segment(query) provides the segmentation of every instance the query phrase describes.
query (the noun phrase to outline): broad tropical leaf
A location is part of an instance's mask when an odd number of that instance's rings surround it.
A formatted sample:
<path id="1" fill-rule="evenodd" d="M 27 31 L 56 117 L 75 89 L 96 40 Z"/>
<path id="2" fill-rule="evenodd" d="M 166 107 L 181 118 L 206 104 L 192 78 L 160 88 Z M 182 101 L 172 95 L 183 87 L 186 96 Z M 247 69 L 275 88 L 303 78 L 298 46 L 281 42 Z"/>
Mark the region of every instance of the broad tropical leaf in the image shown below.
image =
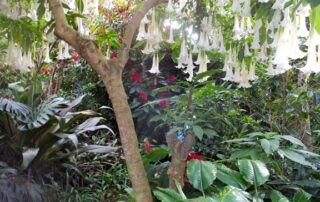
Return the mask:
<path id="1" fill-rule="evenodd" d="M 300 190 L 294 194 L 293 201 L 294 202 L 308 202 L 310 200 L 311 196 L 312 195 L 308 193 L 301 189 L 302 190 Z"/>
<path id="2" fill-rule="evenodd" d="M 270 197 L 272 202 L 289 202 L 289 200 L 280 192 L 276 190 L 272 190 Z"/>
<path id="3" fill-rule="evenodd" d="M 239 189 L 231 186 L 226 186 L 218 195 L 219 200 L 220 198 L 220 202 L 249 202 L 248 198 L 250 198 L 250 195 L 246 192 Z"/>
<path id="4" fill-rule="evenodd" d="M 259 186 L 265 183 L 268 179 L 270 174 L 265 164 L 260 161 L 256 160 L 239 160 L 238 163 L 239 168 L 240 172 L 246 181 L 256 186 Z"/>
<path id="5" fill-rule="evenodd" d="M 207 188 L 212 184 L 216 177 L 217 170 L 216 166 L 212 163 L 208 161 L 192 160 L 188 161 L 187 168 L 187 174 L 189 181 L 192 185 L 195 188 L 203 192 L 206 188 Z"/>
<path id="6" fill-rule="evenodd" d="M 247 186 L 248 183 L 244 180 L 239 172 L 232 170 L 224 165 L 222 164 L 216 164 L 217 170 L 217 179 L 222 182 L 228 185 L 244 190 L 248 187 Z"/>
<path id="7" fill-rule="evenodd" d="M 19 125 L 19 129 L 23 131 L 28 130 L 34 129 L 35 128 L 39 128 L 47 123 L 52 116 L 55 115 L 61 110 L 66 107 L 67 101 L 63 98 L 58 97 L 54 96 L 52 96 L 48 98 L 37 107 L 35 111 L 30 114 L 31 118 L 31 120 L 25 124 L 21 124 Z"/>
<path id="8" fill-rule="evenodd" d="M 277 139 L 271 139 L 269 140 L 265 139 L 261 139 L 260 141 L 261 147 L 262 147 L 264 151 L 268 156 L 274 152 L 279 148 L 279 140 Z"/>
<path id="9" fill-rule="evenodd" d="M 157 199 L 161 201 L 162 202 L 180 202 L 184 201 L 180 195 L 176 192 L 174 190 L 161 188 L 157 188 L 157 189 L 153 191 L 153 192 Z"/>
<path id="10" fill-rule="evenodd" d="M 307 161 L 305 157 L 301 154 L 297 152 L 296 151 L 289 148 L 283 148 L 278 150 L 278 153 L 282 158 L 285 157 L 295 162 L 306 166 L 311 166 L 309 167 L 315 168 L 315 167 L 311 162 Z"/>

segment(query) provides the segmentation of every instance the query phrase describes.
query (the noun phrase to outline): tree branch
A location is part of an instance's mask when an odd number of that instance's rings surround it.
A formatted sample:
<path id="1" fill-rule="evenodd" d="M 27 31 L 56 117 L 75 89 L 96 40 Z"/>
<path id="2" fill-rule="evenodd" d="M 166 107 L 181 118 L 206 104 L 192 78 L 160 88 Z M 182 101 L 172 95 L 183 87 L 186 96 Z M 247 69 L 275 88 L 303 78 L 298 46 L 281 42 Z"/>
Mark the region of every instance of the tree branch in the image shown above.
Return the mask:
<path id="1" fill-rule="evenodd" d="M 60 0 L 48 0 L 56 23 L 55 28 L 55 35 L 69 44 L 90 64 L 99 75 L 103 76 L 107 75 L 108 66 L 104 56 L 96 45 L 92 40 L 84 38 L 75 30 L 68 25 L 66 17 Z"/>
<path id="2" fill-rule="evenodd" d="M 120 49 L 118 58 L 123 67 L 126 65 L 122 63 L 126 63 L 129 57 L 129 53 L 132 43 L 135 32 L 138 28 L 140 25 L 140 23 L 143 18 L 148 12 L 151 9 L 159 4 L 167 2 L 169 0 L 147 0 L 142 3 L 142 4 L 138 11 L 134 13 L 134 14 L 131 19 L 126 26 L 125 32 L 124 35 L 124 41 L 123 41 L 121 49 Z"/>

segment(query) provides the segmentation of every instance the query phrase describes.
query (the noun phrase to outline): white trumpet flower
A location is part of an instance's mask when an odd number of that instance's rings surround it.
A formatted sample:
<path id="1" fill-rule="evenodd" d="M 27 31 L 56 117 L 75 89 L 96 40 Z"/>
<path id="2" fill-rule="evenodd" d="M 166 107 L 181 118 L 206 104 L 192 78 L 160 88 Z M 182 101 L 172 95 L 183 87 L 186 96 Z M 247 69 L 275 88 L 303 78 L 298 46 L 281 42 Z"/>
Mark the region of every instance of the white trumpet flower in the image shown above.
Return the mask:
<path id="1" fill-rule="evenodd" d="M 65 44 L 63 56 L 65 60 L 66 59 L 71 58 L 71 55 L 69 53 L 69 46 L 66 42 Z"/>
<path id="2" fill-rule="evenodd" d="M 188 58 L 188 60 L 187 69 L 183 72 L 190 75 L 189 76 L 187 79 L 187 81 L 192 81 L 194 73 L 193 74 L 194 66 L 192 57 L 192 53 L 191 50 Z"/>
<path id="3" fill-rule="evenodd" d="M 160 73 L 159 66 L 159 57 L 158 53 L 157 53 L 153 55 L 153 59 L 152 68 L 148 71 L 153 74 L 158 74 Z"/>
<path id="4" fill-rule="evenodd" d="M 174 12 L 173 4 L 172 0 L 168 0 L 168 3 L 166 8 L 166 12 L 170 13 Z"/>
<path id="5" fill-rule="evenodd" d="M 47 63 L 51 63 L 52 61 L 50 58 L 50 52 L 49 43 L 46 47 L 45 52 L 45 57 L 44 62 Z"/>
<path id="6" fill-rule="evenodd" d="M 65 44 L 62 40 L 58 45 L 58 54 L 57 59 L 60 60 L 64 60 L 65 58 L 64 59 L 63 49 L 65 45 L 63 44 Z"/>
<path id="7" fill-rule="evenodd" d="M 310 33 L 311 36 L 310 37 L 309 43 L 307 60 L 306 65 L 302 68 L 300 68 L 300 72 L 301 71 L 306 74 L 315 73 L 319 73 L 320 71 L 320 65 L 319 61 L 317 62 L 316 42 L 316 37 L 314 32 L 316 32 L 316 30 L 311 30 Z M 318 48 L 320 48 L 319 45 Z"/>

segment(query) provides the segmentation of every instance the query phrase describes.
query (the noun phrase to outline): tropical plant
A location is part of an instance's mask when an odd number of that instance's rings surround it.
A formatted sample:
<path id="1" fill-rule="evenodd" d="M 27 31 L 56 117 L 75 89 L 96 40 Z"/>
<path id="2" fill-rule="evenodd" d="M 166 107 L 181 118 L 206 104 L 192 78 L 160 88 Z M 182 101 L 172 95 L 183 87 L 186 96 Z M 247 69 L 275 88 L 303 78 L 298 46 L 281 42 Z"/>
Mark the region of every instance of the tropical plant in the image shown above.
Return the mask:
<path id="1" fill-rule="evenodd" d="M 107 125 L 98 125 L 103 118 L 97 116 L 98 114 L 90 110 L 75 112 L 70 112 L 74 107 L 79 104 L 84 96 L 82 96 L 72 102 L 68 102 L 62 98 L 53 96 L 43 102 L 33 110 L 28 106 L 18 102 L 4 98 L 0 98 L 1 116 L 0 129 L 2 140 L 13 152 L 18 154 L 22 157 L 21 162 L 21 169 L 24 170 L 28 168 L 43 167 L 44 163 L 48 163 L 60 159 L 66 159 L 69 155 L 87 151 L 92 152 L 109 152 L 114 150 L 114 148 L 95 145 L 89 145 L 78 147 L 78 136 L 86 132 L 102 129 L 107 129 L 113 133 L 113 132 Z M 71 147 L 70 142 L 74 145 L 74 151 L 67 149 Z"/>

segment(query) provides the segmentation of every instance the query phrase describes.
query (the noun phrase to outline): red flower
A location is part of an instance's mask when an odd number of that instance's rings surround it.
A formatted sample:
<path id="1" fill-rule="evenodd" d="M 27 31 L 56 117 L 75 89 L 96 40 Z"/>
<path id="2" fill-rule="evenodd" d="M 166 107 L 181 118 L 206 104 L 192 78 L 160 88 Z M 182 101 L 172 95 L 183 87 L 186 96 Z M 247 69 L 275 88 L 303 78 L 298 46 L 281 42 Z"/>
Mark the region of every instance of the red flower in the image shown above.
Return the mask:
<path id="1" fill-rule="evenodd" d="M 159 104 L 160 107 L 164 108 L 168 107 L 170 103 L 169 102 L 167 99 L 163 99 L 165 100 L 161 100 Z"/>
<path id="2" fill-rule="evenodd" d="M 148 101 L 148 95 L 142 90 L 140 90 L 139 95 L 139 100 L 143 101 L 144 102 Z"/>
<path id="3" fill-rule="evenodd" d="M 150 153 L 152 150 L 152 146 L 149 140 L 147 139 L 145 139 L 144 142 L 144 148 L 146 152 L 146 153 Z"/>
<path id="4" fill-rule="evenodd" d="M 115 51 L 113 51 L 110 56 L 111 59 L 117 57 L 117 52 Z"/>
<path id="5" fill-rule="evenodd" d="M 167 77 L 167 81 L 172 83 L 173 82 L 177 81 L 176 80 L 176 79 L 175 75 L 170 75 Z"/>
<path id="6" fill-rule="evenodd" d="M 141 83 L 143 81 L 143 77 L 141 76 L 140 75 L 138 71 L 136 70 L 135 70 L 131 73 L 130 78 L 130 79 L 136 83 Z"/>
<path id="7" fill-rule="evenodd" d="M 122 15 L 125 11 L 125 9 L 121 8 L 119 8 L 117 12 L 118 12 L 119 15 Z"/>
<path id="8" fill-rule="evenodd" d="M 128 67 L 133 67 L 134 63 L 131 59 L 128 59 L 127 64 Z"/>
<path id="9" fill-rule="evenodd" d="M 157 88 L 157 80 L 155 79 L 151 82 L 150 87 L 153 89 Z"/>
<path id="10" fill-rule="evenodd" d="M 41 68 L 41 73 L 45 75 L 47 75 L 51 73 L 52 72 L 52 68 L 49 66 L 50 67 L 45 67 Z"/>
<path id="11" fill-rule="evenodd" d="M 123 41 L 123 37 L 119 36 L 118 39 L 119 43 L 122 43 Z"/>
<path id="12" fill-rule="evenodd" d="M 186 161 L 189 161 L 194 159 L 202 161 L 203 160 L 204 160 L 201 156 L 192 151 L 192 152 L 189 153 L 186 159 Z"/>
<path id="13" fill-rule="evenodd" d="M 78 62 L 80 58 L 79 54 L 75 53 L 72 55 L 72 61 L 74 62 Z"/>

